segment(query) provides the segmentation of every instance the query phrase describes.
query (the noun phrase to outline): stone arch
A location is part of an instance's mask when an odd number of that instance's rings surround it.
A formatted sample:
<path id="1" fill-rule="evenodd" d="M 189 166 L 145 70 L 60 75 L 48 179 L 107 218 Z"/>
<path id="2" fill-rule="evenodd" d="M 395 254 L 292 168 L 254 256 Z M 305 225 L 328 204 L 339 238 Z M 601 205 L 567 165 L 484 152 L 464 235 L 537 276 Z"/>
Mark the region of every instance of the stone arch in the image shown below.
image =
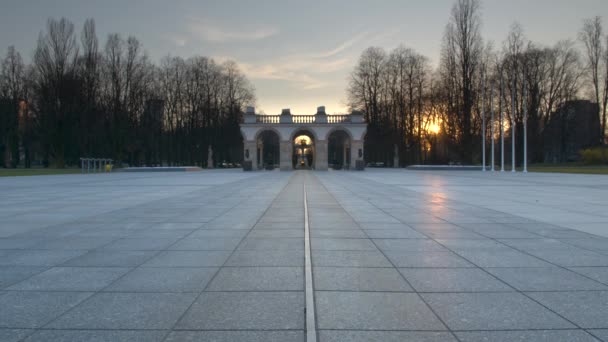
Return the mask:
<path id="1" fill-rule="evenodd" d="M 346 133 L 351 141 L 354 139 L 353 136 L 352 132 L 347 128 L 342 126 L 337 126 L 339 127 L 333 127 L 327 131 L 325 136 L 325 140 L 328 140 L 331 135 L 335 132 L 338 131 L 342 131 Z"/>
<path id="2" fill-rule="evenodd" d="M 295 129 L 291 133 L 289 142 L 292 146 L 291 157 L 292 168 L 297 169 L 302 167 L 315 169 L 317 165 L 317 145 L 319 141 L 317 132 L 313 129 L 304 127 Z M 299 146 L 295 140 L 298 136 L 304 135 L 309 137 L 312 143 L 304 148 Z M 303 154 L 304 150 L 308 152 L 304 156 Z"/>
<path id="3" fill-rule="evenodd" d="M 259 136 L 265 132 L 267 131 L 271 131 L 275 133 L 278 137 L 280 142 L 281 141 L 283 140 L 283 134 L 277 129 L 275 127 L 267 126 L 268 127 L 263 127 L 259 128 L 255 134 L 254 139 L 255 140 L 259 139 Z"/>
<path id="4" fill-rule="evenodd" d="M 272 128 L 261 128 L 256 134 L 255 142 L 256 144 L 256 152 L 257 160 L 253 161 L 256 163 L 258 169 L 273 169 L 279 167 L 281 158 L 281 136 L 279 132 Z"/>
<path id="5" fill-rule="evenodd" d="M 334 169 L 351 169 L 352 147 L 353 138 L 351 132 L 347 129 L 338 127 L 329 131 L 326 138 L 327 142 L 327 149 L 328 167 Z"/>
<path id="6" fill-rule="evenodd" d="M 291 131 L 289 141 L 293 141 L 298 135 L 308 135 L 310 133 L 311 138 L 315 141 L 315 142 L 319 140 L 319 137 L 317 132 L 314 128 L 304 127 L 297 127 Z M 304 134 L 300 133 L 305 132 Z"/>

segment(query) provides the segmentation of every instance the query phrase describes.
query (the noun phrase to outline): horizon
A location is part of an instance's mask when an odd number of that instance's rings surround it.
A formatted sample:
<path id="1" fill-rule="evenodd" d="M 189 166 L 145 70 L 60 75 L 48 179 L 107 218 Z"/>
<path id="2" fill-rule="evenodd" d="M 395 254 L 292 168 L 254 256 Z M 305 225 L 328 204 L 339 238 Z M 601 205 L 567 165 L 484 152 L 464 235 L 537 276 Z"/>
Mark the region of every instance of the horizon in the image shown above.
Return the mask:
<path id="1" fill-rule="evenodd" d="M 429 58 L 433 69 L 437 67 L 443 33 L 453 4 L 453 0 L 444 0 L 430 4 L 389 1 L 373 5 L 366 1 L 335 1 L 325 5 L 320 2 L 305 5 L 275 1 L 266 1 L 260 4 L 229 2 L 203 4 L 192 1 L 183 1 L 169 5 L 159 1 L 131 2 L 125 5 L 115 0 L 103 3 L 63 0 L 47 4 L 38 4 L 33 1 L 11 1 L 6 1 L 0 17 L 0 48 L 3 56 L 8 46 L 14 45 L 26 62 L 30 62 L 39 32 L 44 30 L 48 18 L 66 18 L 75 24 L 75 31 L 80 34 L 84 21 L 90 17 L 95 19 L 100 48 L 104 46 L 108 34 L 116 32 L 123 36 L 134 35 L 142 44 L 144 49 L 155 64 L 168 55 L 188 58 L 196 55 L 207 56 L 218 62 L 234 60 L 254 86 L 257 100 L 255 106 L 258 113 L 279 114 L 283 108 L 290 108 L 293 114 L 315 114 L 317 106 L 325 106 L 328 114 L 349 112 L 346 103 L 346 91 L 349 76 L 362 51 L 369 46 L 379 46 L 388 51 L 400 45 L 412 48 Z M 545 45 L 552 45 L 562 39 L 577 40 L 583 19 L 595 16 L 608 17 L 608 3 L 596 0 L 581 1 L 576 3 L 565 0 L 556 1 L 542 0 L 529 5 L 522 0 L 507 3 L 486 0 L 482 2 L 482 35 L 485 42 L 492 42 L 496 50 L 500 49 L 512 24 L 517 21 L 523 28 L 527 39 Z M 537 14 L 544 11 L 545 15 L 540 20 Z M 242 9 L 235 13 L 237 6 Z"/>

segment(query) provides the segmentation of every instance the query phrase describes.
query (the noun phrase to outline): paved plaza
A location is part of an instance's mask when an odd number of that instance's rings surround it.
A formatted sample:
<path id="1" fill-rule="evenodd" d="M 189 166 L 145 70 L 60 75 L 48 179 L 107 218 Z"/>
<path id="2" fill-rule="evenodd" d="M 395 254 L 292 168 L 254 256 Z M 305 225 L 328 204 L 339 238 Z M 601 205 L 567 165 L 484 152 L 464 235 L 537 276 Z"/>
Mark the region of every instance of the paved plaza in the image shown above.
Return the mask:
<path id="1" fill-rule="evenodd" d="M 225 170 L 179 173 L 130 173 L 0 178 L 0 341 L 266 341 L 270 342 L 467 341 L 528 341 L 567 342 L 608 341 L 608 176 L 490 173 L 461 171 L 445 172 L 368 169 L 364 172 L 339 171 L 253 172 Z"/>

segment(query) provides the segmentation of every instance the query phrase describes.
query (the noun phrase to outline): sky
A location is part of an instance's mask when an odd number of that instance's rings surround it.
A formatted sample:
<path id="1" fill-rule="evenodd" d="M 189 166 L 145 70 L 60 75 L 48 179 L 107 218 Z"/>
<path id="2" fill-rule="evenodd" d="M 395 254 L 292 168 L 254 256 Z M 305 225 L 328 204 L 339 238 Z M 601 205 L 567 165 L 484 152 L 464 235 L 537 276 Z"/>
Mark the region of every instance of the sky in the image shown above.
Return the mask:
<path id="1" fill-rule="evenodd" d="M 189 57 L 200 55 L 211 57 L 220 62 L 230 59 L 237 62 L 256 90 L 256 111 L 268 114 L 279 114 L 282 108 L 290 108 L 293 114 L 313 114 L 317 106 L 325 105 L 328 113 L 347 113 L 346 90 L 350 74 L 362 51 L 369 46 L 377 46 L 389 50 L 401 45 L 412 48 L 427 56 L 435 67 L 438 62 L 442 37 L 454 0 L 252 0 L 248 1 L 158 0 L 0 0 L 0 50 L 3 55 L 9 45 L 15 45 L 26 61 L 31 60 L 38 35 L 49 17 L 65 17 L 72 21 L 80 33 L 84 21 L 90 17 L 95 19 L 100 43 L 104 44 L 108 34 L 134 35 L 140 40 L 151 59 L 157 63 L 167 55 Z M 608 0 L 482 0 L 482 37 L 500 49 L 512 24 L 519 21 L 528 39 L 546 45 L 551 45 L 562 39 L 576 39 L 584 18 L 602 16 L 608 32 Z"/>

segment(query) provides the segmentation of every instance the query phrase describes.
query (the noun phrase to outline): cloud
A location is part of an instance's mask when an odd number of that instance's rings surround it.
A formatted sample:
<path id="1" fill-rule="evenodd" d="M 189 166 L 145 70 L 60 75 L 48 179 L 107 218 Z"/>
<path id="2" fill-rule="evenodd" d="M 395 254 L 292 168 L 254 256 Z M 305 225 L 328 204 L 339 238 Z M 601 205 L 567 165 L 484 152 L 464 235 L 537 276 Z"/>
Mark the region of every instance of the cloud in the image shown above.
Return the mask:
<path id="1" fill-rule="evenodd" d="M 270 64 L 260 64 L 260 65 L 245 63 L 238 64 L 247 76 L 252 79 L 269 80 L 278 80 L 291 82 L 303 90 L 309 90 L 322 88 L 326 86 L 327 82 L 314 77 L 307 72 L 300 69 L 292 68 L 287 64 L 280 64 L 276 63 Z"/>
<path id="2" fill-rule="evenodd" d="M 326 51 L 295 53 L 285 56 L 281 56 L 262 63 L 241 63 L 240 65 L 245 74 L 252 79 L 288 81 L 303 90 L 312 90 L 325 88 L 340 80 L 329 79 L 325 74 L 343 70 L 351 67 L 355 59 L 351 56 L 340 56 L 350 48 L 354 46 L 365 38 L 369 36 L 369 32 L 363 32 L 337 45 L 336 47 Z"/>
<path id="3" fill-rule="evenodd" d="M 279 80 L 291 82 L 297 87 L 303 90 L 311 90 L 324 88 L 336 81 L 324 75 L 325 74 L 341 70 L 348 67 L 351 63 L 351 59 L 343 58 L 331 60 L 318 60 L 307 58 L 299 58 L 291 56 L 269 62 L 259 63 L 241 63 L 239 64 L 244 73 L 251 79 L 272 80 Z"/>
<path id="4" fill-rule="evenodd" d="M 269 27 L 247 28 L 239 29 L 222 27 L 213 24 L 207 20 L 201 19 L 195 19 L 190 22 L 188 26 L 189 32 L 194 35 L 207 41 L 223 43 L 228 42 L 250 41 L 254 41 L 263 39 L 277 35 L 279 33 L 279 29 L 275 27 Z"/>
<path id="5" fill-rule="evenodd" d="M 364 38 L 369 35 L 369 32 L 363 32 L 351 38 L 340 44 L 335 48 L 328 51 L 312 55 L 312 57 L 319 58 L 327 58 L 335 56 L 348 49 L 360 41 Z"/>
<path id="6" fill-rule="evenodd" d="M 174 45 L 179 47 L 183 47 L 188 43 L 188 39 L 185 37 L 180 35 L 166 34 L 167 35 L 163 35 L 163 39 L 167 40 L 174 44 Z"/>

